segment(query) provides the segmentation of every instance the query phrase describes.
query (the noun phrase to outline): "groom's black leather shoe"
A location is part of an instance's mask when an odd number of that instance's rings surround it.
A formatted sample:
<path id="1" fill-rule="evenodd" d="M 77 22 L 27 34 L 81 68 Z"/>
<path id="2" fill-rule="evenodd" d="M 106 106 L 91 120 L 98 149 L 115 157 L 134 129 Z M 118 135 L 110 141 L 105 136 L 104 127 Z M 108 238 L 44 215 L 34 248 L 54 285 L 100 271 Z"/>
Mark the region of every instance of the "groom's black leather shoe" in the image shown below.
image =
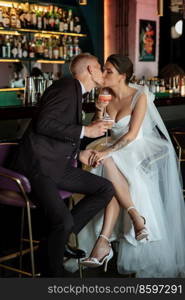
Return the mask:
<path id="1" fill-rule="evenodd" d="M 66 245 L 65 248 L 64 257 L 77 259 L 84 258 L 86 255 L 85 251 L 82 250 L 77 248 L 74 248 L 68 245 Z"/>

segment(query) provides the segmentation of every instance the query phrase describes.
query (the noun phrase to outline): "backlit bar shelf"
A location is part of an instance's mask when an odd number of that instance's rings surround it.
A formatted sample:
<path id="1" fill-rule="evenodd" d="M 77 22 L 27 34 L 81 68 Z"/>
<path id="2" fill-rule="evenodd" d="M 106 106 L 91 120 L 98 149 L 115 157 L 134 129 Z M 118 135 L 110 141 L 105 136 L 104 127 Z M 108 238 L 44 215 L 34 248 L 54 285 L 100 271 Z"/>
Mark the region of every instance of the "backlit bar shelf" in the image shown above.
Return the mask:
<path id="1" fill-rule="evenodd" d="M 22 88 L 20 87 L 18 88 L 0 88 L 0 92 L 13 91 L 24 91 L 25 88 L 23 86 Z"/>
<path id="2" fill-rule="evenodd" d="M 65 62 L 65 60 L 58 60 L 56 59 L 57 60 L 51 59 L 52 60 L 48 59 L 42 59 L 34 58 L 36 59 L 30 58 L 23 58 L 19 59 L 15 58 L 11 58 L 5 59 L 7 58 L 0 58 L 0 63 L 11 62 L 15 62 L 28 61 L 32 61 L 40 63 L 51 64 L 64 64 Z"/>
<path id="3" fill-rule="evenodd" d="M 8 35 L 6 34 L 13 35 L 19 35 L 21 33 L 29 33 L 40 34 L 57 35 L 76 36 L 79 37 L 85 37 L 88 35 L 84 34 L 80 34 L 67 32 L 51 31 L 43 30 L 27 29 L 6 29 L 6 30 L 2 27 L 0 27 L 0 34 L 3 34 Z"/>
<path id="4" fill-rule="evenodd" d="M 35 61 L 39 62 L 38 63 L 53 64 L 63 64 L 66 62 L 63 60 L 49 60 L 43 59 L 39 59 Z"/>

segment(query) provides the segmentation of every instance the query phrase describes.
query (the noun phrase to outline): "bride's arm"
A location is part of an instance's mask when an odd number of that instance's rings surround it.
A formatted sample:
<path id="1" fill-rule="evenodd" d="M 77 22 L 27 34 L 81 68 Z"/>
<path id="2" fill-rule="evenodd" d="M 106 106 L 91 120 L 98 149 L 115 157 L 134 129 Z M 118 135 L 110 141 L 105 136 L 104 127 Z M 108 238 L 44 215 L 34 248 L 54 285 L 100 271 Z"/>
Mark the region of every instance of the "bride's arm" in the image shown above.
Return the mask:
<path id="1" fill-rule="evenodd" d="M 97 161 L 101 160 L 102 159 L 109 154 L 113 152 L 117 151 L 122 148 L 129 144 L 131 142 L 136 138 L 141 126 L 144 119 L 147 107 L 147 102 L 146 95 L 144 94 L 142 94 L 139 98 L 132 113 L 132 114 L 129 127 L 129 131 L 119 139 L 112 145 L 103 151 L 96 154 L 95 156 Z"/>

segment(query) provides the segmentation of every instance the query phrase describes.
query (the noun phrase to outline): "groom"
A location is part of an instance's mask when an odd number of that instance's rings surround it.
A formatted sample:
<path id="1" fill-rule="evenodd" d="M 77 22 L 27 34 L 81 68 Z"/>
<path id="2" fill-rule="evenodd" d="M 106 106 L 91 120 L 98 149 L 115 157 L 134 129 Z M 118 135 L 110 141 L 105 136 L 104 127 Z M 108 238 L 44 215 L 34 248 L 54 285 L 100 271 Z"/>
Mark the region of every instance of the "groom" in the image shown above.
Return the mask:
<path id="1" fill-rule="evenodd" d="M 92 88 L 103 84 L 103 76 L 97 58 L 89 54 L 80 54 L 73 59 L 70 68 L 74 78 L 64 78 L 57 81 L 45 91 L 40 101 L 37 113 L 25 133 L 19 147 L 14 163 L 14 168 L 27 176 L 31 183 L 33 193 L 38 205 L 43 211 L 48 224 L 46 243 L 42 245 L 42 256 L 41 272 L 44 277 L 64 277 L 63 258 L 65 250 L 65 245 L 71 232 L 77 233 L 103 208 L 107 205 L 113 196 L 114 192 L 113 186 L 108 180 L 72 166 L 72 160 L 77 157 L 83 164 L 88 164 L 93 150 L 89 150 L 79 151 L 80 141 L 84 136 L 92 138 L 103 136 L 107 129 L 107 125 L 101 121 L 86 126 L 82 126 L 82 98 L 84 93 L 90 92 Z M 67 208 L 64 202 L 59 195 L 59 190 L 65 190 L 86 195 L 71 211 Z"/>

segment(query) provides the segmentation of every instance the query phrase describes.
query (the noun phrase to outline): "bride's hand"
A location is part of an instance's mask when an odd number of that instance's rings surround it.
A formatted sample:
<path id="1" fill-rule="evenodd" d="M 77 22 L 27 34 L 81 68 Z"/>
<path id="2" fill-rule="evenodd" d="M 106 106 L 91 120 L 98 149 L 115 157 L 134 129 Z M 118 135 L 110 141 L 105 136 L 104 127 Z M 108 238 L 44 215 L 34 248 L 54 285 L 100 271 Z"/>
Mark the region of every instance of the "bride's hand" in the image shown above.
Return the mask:
<path id="1" fill-rule="evenodd" d="M 94 153 L 94 154 L 91 161 L 91 165 L 94 167 L 96 167 L 103 162 L 103 160 L 109 153 L 109 151 L 105 151 L 107 150 L 99 152 Z"/>
<path id="2" fill-rule="evenodd" d="M 96 152 L 98 151 L 94 152 L 90 155 L 89 160 L 89 166 L 93 167 L 94 168 L 101 164 L 101 162 L 97 162 L 95 158 L 95 157 L 98 152 Z"/>

